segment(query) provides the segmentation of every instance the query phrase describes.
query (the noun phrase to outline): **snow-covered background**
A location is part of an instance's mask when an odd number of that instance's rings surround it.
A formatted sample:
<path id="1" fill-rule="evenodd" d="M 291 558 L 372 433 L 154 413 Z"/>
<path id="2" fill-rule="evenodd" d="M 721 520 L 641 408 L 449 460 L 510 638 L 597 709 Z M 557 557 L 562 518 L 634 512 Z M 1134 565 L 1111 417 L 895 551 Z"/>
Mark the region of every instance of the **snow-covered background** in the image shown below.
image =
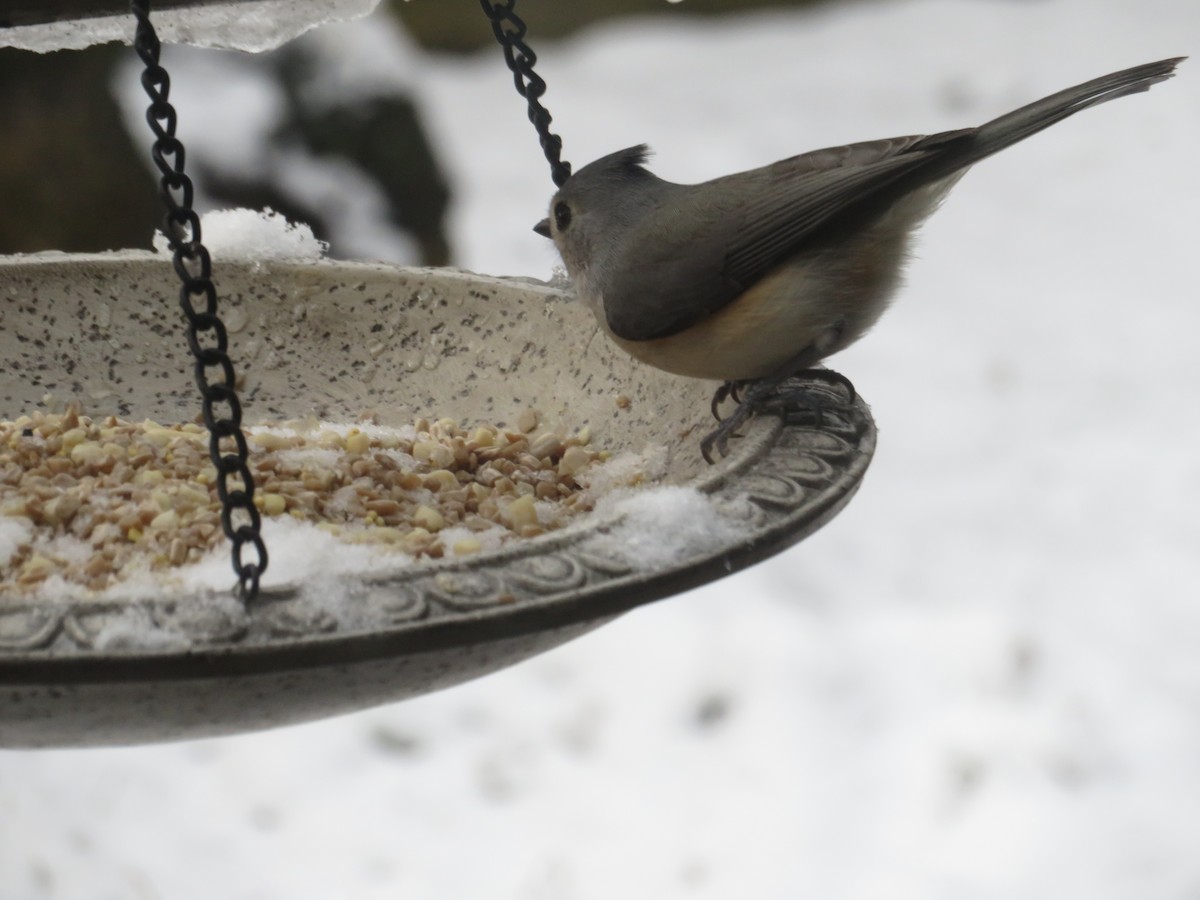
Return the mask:
<path id="1" fill-rule="evenodd" d="M 1200 59 L 1171 82 L 1080 115 L 977 167 L 926 227 L 904 291 L 872 335 L 832 361 L 874 406 L 880 449 L 859 496 L 839 518 L 801 546 L 746 573 L 628 615 L 605 629 L 519 667 L 444 693 L 346 718 L 244 737 L 150 748 L 0 753 L 0 897 L 9 900 L 144 898 L 250 900 L 706 898 L 1172 900 L 1200 897 L 1200 352 L 1200 218 Z M 536 43 L 556 126 L 574 163 L 648 140 L 661 176 L 693 181 L 836 142 L 972 125 L 1039 96 L 1120 67 L 1200 49 L 1200 5 L 1193 0 L 1046 0 L 1037 3 L 898 0 L 684 23 L 678 16 L 597 28 L 564 44 Z M 407 61 L 459 194 L 452 232 L 462 265 L 489 273 L 550 274 L 552 248 L 530 231 L 552 188 L 498 50 L 471 58 Z"/>

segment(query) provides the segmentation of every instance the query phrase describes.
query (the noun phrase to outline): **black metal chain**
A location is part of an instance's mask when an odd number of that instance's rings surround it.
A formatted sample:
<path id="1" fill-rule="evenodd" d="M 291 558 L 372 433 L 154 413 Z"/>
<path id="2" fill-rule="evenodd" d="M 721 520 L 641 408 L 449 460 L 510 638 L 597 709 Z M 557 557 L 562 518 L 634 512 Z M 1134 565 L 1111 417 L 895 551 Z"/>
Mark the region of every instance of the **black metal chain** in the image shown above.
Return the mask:
<path id="1" fill-rule="evenodd" d="M 242 412 L 235 386 L 235 370 L 228 354 L 227 330 L 218 314 L 217 294 L 211 276 L 211 259 L 201 240 L 200 220 L 193 208 L 193 183 L 184 173 L 185 147 L 175 135 L 176 112 L 168 100 L 170 81 L 167 71 L 159 63 L 161 45 L 149 18 L 149 0 L 132 0 L 131 7 L 137 23 L 133 48 L 146 66 L 140 81 L 151 101 L 146 117 L 155 138 L 150 154 L 161 175 L 160 195 L 166 207 L 165 230 L 173 256 L 174 269 L 182 283 L 179 302 L 187 319 L 187 343 L 195 360 L 194 375 L 201 394 L 203 420 L 210 433 L 209 454 L 217 473 L 217 492 L 222 506 L 221 521 L 224 532 L 232 544 L 232 564 L 238 580 L 237 590 L 244 603 L 253 600 L 258 594 L 260 580 L 268 565 L 267 551 L 261 536 L 261 517 L 254 504 L 254 480 L 247 463 L 249 451 L 241 426 Z M 243 561 L 246 544 L 253 545 L 257 560 Z M 201 336 L 210 331 L 212 344 L 202 345 Z M 230 477 L 236 475 L 242 486 L 230 488 Z M 233 452 L 225 452 L 221 443 L 233 441 Z M 234 515 L 240 511 L 245 522 L 235 526 Z M 210 381 L 210 369 L 216 369 L 220 380 Z M 225 415 L 219 416 L 219 405 L 227 407 Z"/>
<path id="2" fill-rule="evenodd" d="M 528 27 L 512 10 L 517 0 L 481 0 L 482 7 L 491 22 L 494 34 L 502 48 L 507 66 L 513 72 L 516 91 L 527 100 L 529 118 L 538 134 L 541 147 L 550 165 L 552 178 L 559 188 L 572 173 L 570 163 L 561 160 L 562 141 L 559 136 L 550 132 L 551 115 L 541 104 L 539 98 L 545 93 L 546 82 L 532 70 L 537 60 L 536 53 L 523 41 Z"/>

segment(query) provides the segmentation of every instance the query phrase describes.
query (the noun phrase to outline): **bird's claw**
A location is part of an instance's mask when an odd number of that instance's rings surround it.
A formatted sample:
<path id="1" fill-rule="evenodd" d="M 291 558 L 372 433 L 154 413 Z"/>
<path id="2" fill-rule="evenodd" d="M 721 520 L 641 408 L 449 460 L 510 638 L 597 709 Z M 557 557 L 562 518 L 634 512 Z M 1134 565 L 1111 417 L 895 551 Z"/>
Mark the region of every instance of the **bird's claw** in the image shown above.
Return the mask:
<path id="1" fill-rule="evenodd" d="M 713 417 L 719 422 L 723 419 L 718 408 L 724 403 L 726 399 L 731 399 L 736 403 L 741 404 L 741 392 L 745 382 L 739 381 L 726 381 L 719 386 L 714 393 L 710 406 Z"/>
<path id="2" fill-rule="evenodd" d="M 700 443 L 701 454 L 709 465 L 716 463 L 712 453 L 714 447 L 723 459 L 728 453 L 728 440 L 734 436 L 736 431 L 755 411 L 753 407 L 745 403 L 740 403 L 728 418 L 720 421 L 719 426 L 704 437 Z"/>

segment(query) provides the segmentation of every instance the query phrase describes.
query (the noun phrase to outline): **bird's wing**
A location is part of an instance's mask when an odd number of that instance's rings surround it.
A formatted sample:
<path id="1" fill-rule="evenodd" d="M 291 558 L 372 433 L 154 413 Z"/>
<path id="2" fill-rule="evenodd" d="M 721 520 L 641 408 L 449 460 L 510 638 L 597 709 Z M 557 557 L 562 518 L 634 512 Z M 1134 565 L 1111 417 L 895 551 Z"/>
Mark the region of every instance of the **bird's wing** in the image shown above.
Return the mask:
<path id="1" fill-rule="evenodd" d="M 619 251 L 624 264 L 607 271 L 602 290 L 604 312 L 609 329 L 620 338 L 637 341 L 666 337 L 681 332 L 735 300 L 744 289 L 723 274 L 725 229 L 688 228 L 686 218 L 677 225 L 655 230 L 634 229 L 627 244 Z"/>
<path id="2" fill-rule="evenodd" d="M 769 184 L 753 192 L 760 198 L 743 206 L 727 246 L 722 273 L 735 283 L 748 288 L 821 233 L 821 227 L 842 214 L 860 210 L 877 214 L 902 194 L 918 186 L 910 177 L 929 165 L 930 160 L 954 155 L 956 145 L 964 146 L 976 129 L 967 129 L 928 136 L 919 135 L 880 140 L 820 150 L 776 163 L 762 172 Z M 936 170 L 945 175 L 944 165 Z"/>
<path id="3" fill-rule="evenodd" d="M 667 206 L 641 226 L 633 228 L 619 254 L 624 264 L 606 271 L 602 290 L 607 324 L 616 336 L 629 340 L 648 340 L 678 334 L 730 303 L 790 255 L 829 218 L 859 200 L 867 198 L 921 164 L 928 154 L 919 151 L 940 147 L 950 134 L 902 137 L 824 149 L 783 160 L 762 169 L 721 178 L 703 185 L 681 186 L 666 201 Z"/>

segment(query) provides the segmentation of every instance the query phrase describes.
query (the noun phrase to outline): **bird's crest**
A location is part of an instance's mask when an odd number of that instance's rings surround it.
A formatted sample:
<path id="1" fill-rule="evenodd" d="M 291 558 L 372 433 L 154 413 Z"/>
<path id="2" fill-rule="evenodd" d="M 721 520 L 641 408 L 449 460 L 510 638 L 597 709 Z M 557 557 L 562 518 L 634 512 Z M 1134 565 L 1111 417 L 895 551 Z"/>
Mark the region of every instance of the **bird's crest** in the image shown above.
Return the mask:
<path id="1" fill-rule="evenodd" d="M 651 155 L 651 150 L 647 144 L 643 143 L 617 152 L 611 155 L 612 162 L 631 174 L 639 174 L 645 172 L 644 166 Z"/>
<path id="2" fill-rule="evenodd" d="M 651 154 L 650 148 L 644 143 L 606 155 L 585 166 L 574 178 L 586 182 L 595 177 L 625 179 L 646 176 L 650 174 L 643 166 Z"/>

